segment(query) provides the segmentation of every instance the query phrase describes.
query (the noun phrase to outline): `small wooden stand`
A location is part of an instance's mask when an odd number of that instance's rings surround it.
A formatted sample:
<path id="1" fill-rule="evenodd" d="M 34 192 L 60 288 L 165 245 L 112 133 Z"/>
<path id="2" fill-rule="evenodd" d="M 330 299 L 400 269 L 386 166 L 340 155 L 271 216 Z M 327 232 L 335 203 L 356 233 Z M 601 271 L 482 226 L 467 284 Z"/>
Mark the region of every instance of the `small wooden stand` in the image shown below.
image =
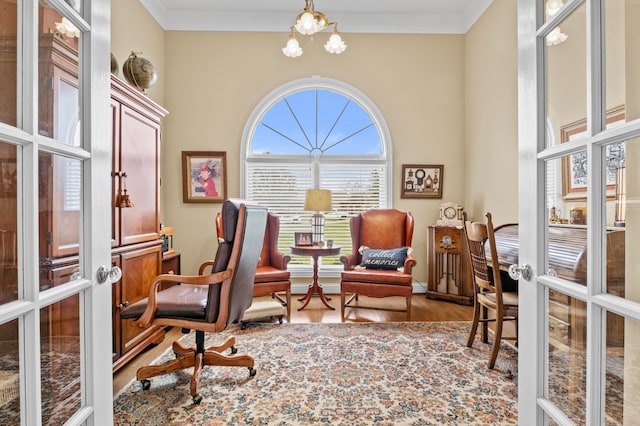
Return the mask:
<path id="1" fill-rule="evenodd" d="M 471 272 L 468 262 L 467 248 L 462 227 L 442 226 L 429 226 L 428 231 L 428 242 L 429 246 L 428 259 L 428 288 L 426 292 L 427 298 L 446 300 L 465 305 L 473 305 L 473 289 Z"/>
<path id="2" fill-rule="evenodd" d="M 303 298 L 299 299 L 304 304 L 297 310 L 299 311 L 306 307 L 314 294 L 318 294 L 323 304 L 328 308 L 335 311 L 335 308 L 329 304 L 329 300 L 324 294 L 323 290 L 318 281 L 318 258 L 321 256 L 338 255 L 340 252 L 341 246 L 332 245 L 332 247 L 322 246 L 291 246 L 291 253 L 295 255 L 311 256 L 313 259 L 313 283 L 309 287 L 307 292 Z"/>

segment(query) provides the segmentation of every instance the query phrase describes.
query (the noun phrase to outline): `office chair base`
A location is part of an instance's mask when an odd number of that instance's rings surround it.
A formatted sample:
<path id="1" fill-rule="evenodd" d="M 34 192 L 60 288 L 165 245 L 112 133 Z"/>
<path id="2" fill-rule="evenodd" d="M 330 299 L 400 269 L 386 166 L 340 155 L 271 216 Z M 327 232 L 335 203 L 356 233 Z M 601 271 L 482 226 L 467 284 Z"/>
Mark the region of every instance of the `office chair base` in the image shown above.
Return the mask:
<path id="1" fill-rule="evenodd" d="M 253 377 L 257 374 L 254 368 L 254 358 L 245 354 L 236 355 L 237 351 L 234 337 L 228 337 L 222 344 L 208 347 L 199 351 L 198 347 L 201 343 L 191 347 L 184 346 L 178 341 L 173 342 L 173 351 L 177 358 L 160 365 L 153 365 L 142 367 L 137 371 L 136 377 L 141 383 L 143 390 L 149 390 L 151 383 L 150 378 L 189 368 L 193 368 L 193 372 L 190 385 L 190 393 L 193 399 L 194 404 L 198 404 L 203 400 L 198 391 L 200 372 L 205 365 L 226 366 L 240 366 L 249 368 L 249 377 Z M 222 354 L 226 349 L 230 349 L 231 355 Z"/>

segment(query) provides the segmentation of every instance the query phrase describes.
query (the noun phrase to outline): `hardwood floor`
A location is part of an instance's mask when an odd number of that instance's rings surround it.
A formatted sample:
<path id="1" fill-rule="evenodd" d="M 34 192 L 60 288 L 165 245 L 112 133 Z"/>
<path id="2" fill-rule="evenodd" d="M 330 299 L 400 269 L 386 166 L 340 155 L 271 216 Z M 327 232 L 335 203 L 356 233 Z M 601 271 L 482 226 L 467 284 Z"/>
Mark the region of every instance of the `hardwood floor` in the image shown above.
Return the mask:
<path id="1" fill-rule="evenodd" d="M 455 304 L 450 302 L 427 299 L 424 294 L 414 294 L 412 300 L 412 312 L 411 321 L 421 322 L 432 321 L 471 321 L 473 314 L 472 307 Z M 179 339 L 182 335 L 180 329 L 174 328 L 167 331 L 164 341 L 159 345 L 150 347 L 114 374 L 113 381 L 113 393 L 117 394 L 135 378 L 136 369 L 152 362 L 168 348 L 174 340 Z M 302 305 L 298 300 L 303 295 L 292 295 L 291 323 L 340 323 L 340 295 L 329 295 L 331 304 L 337 309 L 331 310 L 326 308 L 317 297 L 313 298 L 307 307 L 301 311 L 296 310 Z M 351 309 L 347 308 L 345 312 L 345 322 L 401 322 L 407 320 L 406 313 L 380 310 L 364 309 Z M 404 298 L 398 297 L 375 299 L 361 296 L 358 304 L 365 306 L 389 306 L 403 310 L 405 306 Z"/>

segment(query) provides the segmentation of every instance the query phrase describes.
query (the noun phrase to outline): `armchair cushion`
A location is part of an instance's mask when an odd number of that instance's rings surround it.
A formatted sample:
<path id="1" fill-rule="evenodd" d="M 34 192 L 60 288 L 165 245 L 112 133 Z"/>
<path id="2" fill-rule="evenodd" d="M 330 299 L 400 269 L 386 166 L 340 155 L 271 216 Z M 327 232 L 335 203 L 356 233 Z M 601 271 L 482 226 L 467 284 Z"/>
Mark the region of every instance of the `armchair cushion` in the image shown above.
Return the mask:
<path id="1" fill-rule="evenodd" d="M 362 253 L 362 261 L 360 266 L 370 269 L 391 270 L 403 270 L 406 257 L 408 253 L 408 246 L 388 250 L 368 248 L 369 247 L 361 247 Z"/>
<path id="2" fill-rule="evenodd" d="M 267 283 L 277 281 L 290 281 L 290 273 L 287 269 L 283 270 L 270 266 L 258 266 L 256 270 L 255 283 Z"/>
<path id="3" fill-rule="evenodd" d="M 343 284 L 349 282 L 372 284 L 391 285 L 411 286 L 412 282 L 412 275 L 394 270 L 360 269 L 362 270 L 346 270 L 341 273 L 341 280 Z"/>

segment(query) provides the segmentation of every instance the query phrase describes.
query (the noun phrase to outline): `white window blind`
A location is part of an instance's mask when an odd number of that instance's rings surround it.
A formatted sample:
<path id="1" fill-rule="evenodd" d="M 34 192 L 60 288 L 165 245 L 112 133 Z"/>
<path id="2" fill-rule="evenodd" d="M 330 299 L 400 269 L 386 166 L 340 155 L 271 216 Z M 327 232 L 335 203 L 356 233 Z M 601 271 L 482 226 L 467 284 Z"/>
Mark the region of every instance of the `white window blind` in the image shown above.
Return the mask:
<path id="1" fill-rule="evenodd" d="M 386 164 L 329 163 L 319 162 L 317 178 L 313 173 L 314 167 L 308 163 L 297 164 L 289 162 L 275 163 L 255 162 L 247 161 L 247 199 L 268 207 L 269 211 L 279 216 L 280 224 L 279 249 L 284 252 L 289 252 L 289 246 L 294 244 L 294 232 L 310 232 L 310 223 L 312 212 L 303 211 L 306 190 L 313 187 L 314 180 L 319 179 L 320 188 L 332 190 L 333 211 L 325 213 L 325 239 L 334 239 L 334 243 L 343 246 L 342 253 L 351 252 L 351 242 L 349 224 L 350 218 L 356 214 L 374 208 L 386 208 L 386 191 L 387 173 Z M 334 259 L 328 257 L 323 260 L 323 265 L 340 264 L 336 255 Z M 308 259 L 296 259 L 292 264 L 301 263 L 308 264 Z"/>

